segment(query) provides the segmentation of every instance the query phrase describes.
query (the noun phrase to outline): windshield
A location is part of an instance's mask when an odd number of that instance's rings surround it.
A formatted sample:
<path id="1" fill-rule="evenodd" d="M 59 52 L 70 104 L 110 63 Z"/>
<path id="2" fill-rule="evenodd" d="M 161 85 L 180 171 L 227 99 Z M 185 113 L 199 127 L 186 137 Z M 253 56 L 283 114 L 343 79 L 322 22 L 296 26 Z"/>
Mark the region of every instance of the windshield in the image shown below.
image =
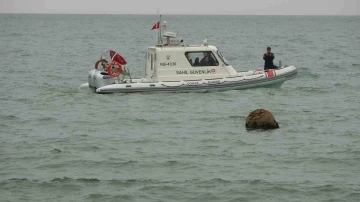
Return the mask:
<path id="1" fill-rule="evenodd" d="M 222 60 L 226 66 L 229 66 L 229 63 L 227 61 L 220 52 L 218 49 L 217 53 Z"/>

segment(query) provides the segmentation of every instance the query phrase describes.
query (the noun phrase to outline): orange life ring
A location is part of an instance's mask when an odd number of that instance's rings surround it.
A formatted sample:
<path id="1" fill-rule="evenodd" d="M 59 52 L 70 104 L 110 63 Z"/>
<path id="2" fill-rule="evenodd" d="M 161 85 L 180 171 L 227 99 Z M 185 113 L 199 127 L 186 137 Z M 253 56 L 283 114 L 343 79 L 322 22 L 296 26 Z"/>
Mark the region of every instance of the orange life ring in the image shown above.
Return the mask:
<path id="1" fill-rule="evenodd" d="M 113 62 L 109 63 L 106 69 L 108 74 L 112 77 L 118 77 L 123 71 L 123 69 L 120 63 L 116 61 L 111 61 Z M 116 67 L 117 65 L 117 69 Z"/>
<path id="2" fill-rule="evenodd" d="M 109 63 L 108 62 L 106 59 L 101 59 L 99 60 L 95 63 L 95 69 L 98 69 L 98 64 L 101 62 Z"/>

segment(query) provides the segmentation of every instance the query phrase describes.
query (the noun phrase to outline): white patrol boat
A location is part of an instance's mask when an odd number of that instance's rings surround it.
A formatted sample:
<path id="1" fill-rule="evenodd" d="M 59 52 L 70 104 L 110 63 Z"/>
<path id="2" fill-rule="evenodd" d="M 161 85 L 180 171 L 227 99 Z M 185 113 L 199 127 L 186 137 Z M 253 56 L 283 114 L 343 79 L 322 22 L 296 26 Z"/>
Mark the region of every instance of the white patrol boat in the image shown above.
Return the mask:
<path id="1" fill-rule="evenodd" d="M 83 84 L 82 87 L 89 87 L 97 93 L 123 93 L 146 92 L 205 92 L 214 91 L 237 90 L 258 87 L 280 87 L 287 80 L 294 78 L 297 74 L 297 69 L 293 66 L 282 66 L 280 64 L 278 69 L 264 71 L 262 68 L 243 72 L 237 72 L 226 60 L 219 51 L 217 47 L 208 44 L 206 39 L 202 45 L 184 45 L 182 40 L 176 40 L 176 34 L 171 32 L 162 31 L 166 26 L 166 21 L 162 25 L 158 25 L 159 30 L 158 45 L 148 47 L 146 55 L 145 75 L 144 78 L 137 79 L 131 78 L 127 63 L 123 57 L 114 51 L 110 50 L 110 56 L 112 60 L 110 63 L 101 57 L 95 64 L 95 68 L 88 73 L 88 83 Z"/>

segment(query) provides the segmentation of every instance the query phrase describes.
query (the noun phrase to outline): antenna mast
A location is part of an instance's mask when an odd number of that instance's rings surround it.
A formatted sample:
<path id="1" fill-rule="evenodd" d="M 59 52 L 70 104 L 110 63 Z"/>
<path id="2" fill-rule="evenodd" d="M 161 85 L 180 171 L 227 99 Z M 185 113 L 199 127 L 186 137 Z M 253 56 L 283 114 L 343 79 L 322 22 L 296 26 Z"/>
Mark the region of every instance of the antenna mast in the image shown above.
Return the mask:
<path id="1" fill-rule="evenodd" d="M 161 14 L 160 15 L 159 28 L 159 33 L 160 31 L 159 35 L 159 39 L 161 44 L 162 44 L 162 35 L 161 37 L 162 33 L 162 27 Z"/>

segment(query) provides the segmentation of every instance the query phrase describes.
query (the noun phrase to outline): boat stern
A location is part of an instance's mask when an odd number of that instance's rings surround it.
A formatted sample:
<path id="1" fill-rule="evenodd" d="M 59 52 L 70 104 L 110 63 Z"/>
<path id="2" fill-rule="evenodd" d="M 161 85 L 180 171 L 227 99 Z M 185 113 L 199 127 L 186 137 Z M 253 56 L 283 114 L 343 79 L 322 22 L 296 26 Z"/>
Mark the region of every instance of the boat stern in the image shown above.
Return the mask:
<path id="1" fill-rule="evenodd" d="M 115 83 L 115 79 L 108 74 L 108 73 L 100 71 L 95 69 L 96 70 L 91 70 L 88 74 L 88 85 L 90 88 L 94 88 L 96 89 L 104 86 L 113 84 Z"/>

